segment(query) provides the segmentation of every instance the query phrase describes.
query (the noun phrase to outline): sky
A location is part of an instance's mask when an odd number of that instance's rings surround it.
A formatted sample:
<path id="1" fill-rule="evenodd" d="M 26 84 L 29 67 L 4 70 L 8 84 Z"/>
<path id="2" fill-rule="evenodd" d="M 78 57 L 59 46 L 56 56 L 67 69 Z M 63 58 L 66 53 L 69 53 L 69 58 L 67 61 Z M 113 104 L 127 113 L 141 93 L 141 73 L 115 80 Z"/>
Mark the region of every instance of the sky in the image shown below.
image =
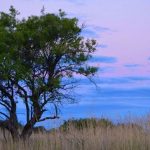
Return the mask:
<path id="1" fill-rule="evenodd" d="M 46 12 L 54 13 L 58 13 L 58 10 L 61 9 L 65 11 L 69 17 L 77 17 L 79 20 L 79 25 L 84 24 L 85 26 L 82 35 L 86 38 L 92 38 L 96 39 L 98 43 L 97 50 L 93 55 L 93 59 L 90 61 L 90 65 L 93 65 L 99 67 L 99 70 L 94 79 L 98 86 L 96 87 L 84 78 L 81 82 L 79 87 L 76 90 L 81 100 L 78 107 L 84 104 L 84 106 L 93 104 L 96 107 L 95 102 L 99 102 L 103 98 L 109 99 L 117 97 L 127 98 L 131 108 L 137 109 L 139 104 L 143 103 L 143 109 L 148 108 L 144 110 L 149 110 L 148 105 L 148 100 L 150 100 L 150 14 L 150 0 L 56 0 L 0 0 L 0 11 L 8 12 L 10 5 L 12 5 L 21 13 L 20 17 L 26 17 L 32 15 L 40 15 L 40 10 L 44 5 Z M 146 102 L 142 99 L 147 98 Z M 132 106 L 135 102 L 137 105 Z M 110 111 L 110 108 L 105 107 Z M 94 108 L 89 111 L 95 110 Z M 106 100 L 106 106 L 108 103 Z M 136 101 L 131 101 L 137 99 Z M 139 107 L 138 111 L 141 109 Z M 128 107 L 126 110 L 128 111 Z"/>

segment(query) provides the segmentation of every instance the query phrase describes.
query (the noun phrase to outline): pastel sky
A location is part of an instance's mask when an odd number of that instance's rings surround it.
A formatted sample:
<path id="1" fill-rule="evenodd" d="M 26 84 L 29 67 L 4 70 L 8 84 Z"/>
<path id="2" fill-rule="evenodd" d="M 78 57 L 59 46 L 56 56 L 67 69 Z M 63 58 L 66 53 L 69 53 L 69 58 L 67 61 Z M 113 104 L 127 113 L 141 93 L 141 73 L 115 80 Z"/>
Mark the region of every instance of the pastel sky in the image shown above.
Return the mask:
<path id="1" fill-rule="evenodd" d="M 57 13 L 60 8 L 65 11 L 68 15 L 68 17 L 78 17 L 80 26 L 82 23 L 86 25 L 85 29 L 83 31 L 83 36 L 96 39 L 98 43 L 97 51 L 94 55 L 94 58 L 90 62 L 91 65 L 95 65 L 100 68 L 98 73 L 95 78 L 98 88 L 96 88 L 89 82 L 85 79 L 81 82 L 81 86 L 77 89 L 77 93 L 82 95 L 86 94 L 85 99 L 82 98 L 83 102 L 87 103 L 86 99 L 92 100 L 95 96 L 97 100 L 103 97 L 150 97 L 150 0 L 0 0 L 0 11 L 4 11 L 8 12 L 9 7 L 12 5 L 21 12 L 21 17 L 26 17 L 30 15 L 39 15 L 42 7 L 44 6 L 47 12 L 52 12 Z M 81 88 L 84 89 L 81 93 Z"/>

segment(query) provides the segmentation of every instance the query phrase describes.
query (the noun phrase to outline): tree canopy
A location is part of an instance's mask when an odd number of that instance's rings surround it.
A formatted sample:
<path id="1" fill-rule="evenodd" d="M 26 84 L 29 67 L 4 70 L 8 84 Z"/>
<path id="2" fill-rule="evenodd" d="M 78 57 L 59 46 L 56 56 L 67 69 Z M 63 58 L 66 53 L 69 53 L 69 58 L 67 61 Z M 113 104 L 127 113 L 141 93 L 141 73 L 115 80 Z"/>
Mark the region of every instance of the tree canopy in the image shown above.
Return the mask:
<path id="1" fill-rule="evenodd" d="M 32 132 L 32 129 L 36 123 L 50 119 L 54 119 L 58 117 L 58 106 L 65 101 L 73 98 L 67 93 L 69 89 L 72 89 L 74 85 L 74 81 L 73 79 L 77 74 L 89 77 L 93 76 L 96 72 L 97 68 L 88 65 L 87 61 L 92 57 L 92 53 L 96 50 L 96 41 L 94 40 L 86 39 L 81 36 L 82 28 L 78 24 L 78 18 L 69 18 L 60 10 L 58 14 L 43 13 L 39 16 L 31 16 L 26 19 L 17 19 L 18 12 L 11 5 L 9 13 L 0 12 L 0 17 L 0 105 L 6 109 L 1 109 L 0 114 L 2 119 L 0 124 L 9 131 L 14 139 L 20 137 L 25 138 L 29 137 Z M 17 109 L 20 101 L 24 103 L 26 110 L 26 122 L 20 135 L 18 131 L 19 120 L 17 114 Z M 48 109 L 49 104 L 54 105 L 54 113 L 47 116 L 43 115 Z"/>

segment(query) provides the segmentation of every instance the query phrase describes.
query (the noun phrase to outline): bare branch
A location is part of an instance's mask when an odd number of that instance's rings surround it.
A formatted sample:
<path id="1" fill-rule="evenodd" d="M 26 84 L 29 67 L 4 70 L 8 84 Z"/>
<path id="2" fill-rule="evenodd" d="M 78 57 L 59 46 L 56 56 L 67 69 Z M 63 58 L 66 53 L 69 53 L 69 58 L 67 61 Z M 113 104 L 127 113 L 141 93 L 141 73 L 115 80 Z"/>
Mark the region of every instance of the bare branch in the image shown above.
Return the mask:
<path id="1" fill-rule="evenodd" d="M 8 104 L 3 101 L 0 101 L 0 105 L 1 105 L 7 109 L 8 111 L 9 113 L 10 111 L 10 107 L 7 105 Z"/>
<path id="2" fill-rule="evenodd" d="M 57 116 L 53 116 L 51 117 L 46 117 L 39 120 L 38 122 L 41 122 L 47 120 L 49 120 L 52 119 L 50 120 L 55 119 L 59 119 L 59 117 Z"/>
<path id="3" fill-rule="evenodd" d="M 4 116 L 8 119 L 11 118 L 9 116 L 2 112 L 0 112 L 0 114 Z"/>
<path id="4" fill-rule="evenodd" d="M 18 94 L 20 94 L 20 96 L 24 98 L 24 102 L 26 107 L 26 113 L 28 114 L 26 116 L 27 123 L 29 121 L 29 118 L 30 118 L 30 109 L 29 109 L 29 104 L 28 104 L 28 95 L 27 95 L 27 91 L 22 86 L 20 86 L 18 82 L 15 82 L 15 81 L 11 80 L 18 87 L 18 91 L 17 92 L 18 92 Z M 24 94 L 21 93 L 21 91 L 22 91 Z M 22 90 L 20 91 L 20 90 Z"/>

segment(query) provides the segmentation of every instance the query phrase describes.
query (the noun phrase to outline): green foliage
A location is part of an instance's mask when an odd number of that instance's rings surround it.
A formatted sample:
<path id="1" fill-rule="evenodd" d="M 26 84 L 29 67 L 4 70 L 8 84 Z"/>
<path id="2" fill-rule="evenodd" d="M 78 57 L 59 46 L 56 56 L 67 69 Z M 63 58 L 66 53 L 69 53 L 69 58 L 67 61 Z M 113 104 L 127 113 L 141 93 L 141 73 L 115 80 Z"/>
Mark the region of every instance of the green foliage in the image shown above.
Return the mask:
<path id="1" fill-rule="evenodd" d="M 11 6 L 9 14 L 1 12 L 0 17 L 0 64 L 1 76 L 6 77 L 6 79 L 11 78 L 18 81 L 28 82 L 31 80 L 31 76 L 35 76 L 33 80 L 38 87 L 43 86 L 48 87 L 54 85 L 54 87 L 61 87 L 62 78 L 67 77 L 72 78 L 74 74 L 79 74 L 87 76 L 93 75 L 97 72 L 97 68 L 95 67 L 88 66 L 87 62 L 91 55 L 95 51 L 96 41 L 94 40 L 86 40 L 80 36 L 82 29 L 78 25 L 78 20 L 75 18 L 67 18 L 65 13 L 60 10 L 58 15 L 52 14 L 46 14 L 43 12 L 41 16 L 31 16 L 26 19 L 18 20 L 17 21 L 16 17 L 19 13 Z M 45 77 L 45 72 L 47 76 L 47 80 Z"/>
<path id="2" fill-rule="evenodd" d="M 66 93 L 73 88 L 73 79 L 74 75 L 78 74 L 90 77 L 94 75 L 97 71 L 97 68 L 88 65 L 87 61 L 91 58 L 92 54 L 96 49 L 96 40 L 85 39 L 81 36 L 82 28 L 78 26 L 78 18 L 67 18 L 65 13 L 60 10 L 58 14 L 45 13 L 43 8 L 41 16 L 30 16 L 26 19 L 17 19 L 18 12 L 11 5 L 9 13 L 0 12 L 0 93 L 1 103 L 9 113 L 5 114 L 1 111 L 1 115 L 11 121 L 12 126 L 18 122 L 16 111 L 18 107 L 18 100 L 24 102 L 26 109 L 26 124 L 22 134 L 25 134 L 27 130 L 30 130 L 36 123 L 44 120 L 57 118 L 58 112 L 58 106 L 63 103 L 63 100 L 73 100 L 71 96 Z M 44 112 L 48 111 L 49 104 L 54 105 L 54 115 L 42 118 Z M 12 118 L 16 118 L 12 122 Z"/>
<path id="3" fill-rule="evenodd" d="M 70 120 L 64 122 L 62 126 L 61 124 L 60 130 L 61 128 L 64 132 L 65 131 L 69 130 L 72 126 L 73 127 L 76 129 L 81 130 L 86 129 L 92 127 L 92 128 L 101 127 L 103 128 L 112 127 L 114 126 L 112 122 L 110 120 L 102 118 L 102 119 L 89 118 L 87 119 L 76 119 L 78 120 L 74 119 Z"/>

